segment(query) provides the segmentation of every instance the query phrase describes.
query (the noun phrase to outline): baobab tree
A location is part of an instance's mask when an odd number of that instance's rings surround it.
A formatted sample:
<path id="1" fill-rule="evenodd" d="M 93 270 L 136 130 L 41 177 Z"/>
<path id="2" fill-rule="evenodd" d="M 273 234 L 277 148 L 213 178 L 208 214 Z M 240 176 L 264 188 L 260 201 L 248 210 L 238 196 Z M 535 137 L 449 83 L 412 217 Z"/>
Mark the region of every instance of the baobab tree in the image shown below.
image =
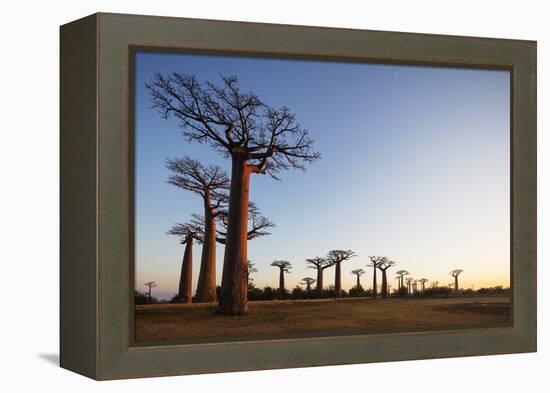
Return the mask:
<path id="1" fill-rule="evenodd" d="M 429 281 L 429 280 L 425 278 L 422 278 L 417 281 L 420 282 L 421 286 L 422 293 L 423 292 L 425 291 L 425 283 Z"/>
<path id="2" fill-rule="evenodd" d="M 317 292 L 321 293 L 323 289 L 323 274 L 324 270 L 332 266 L 326 258 L 318 257 L 319 256 L 305 260 L 308 265 L 307 268 L 314 269 L 317 271 L 316 288 Z"/>
<path id="3" fill-rule="evenodd" d="M 193 239 L 203 245 L 203 252 L 202 256 L 204 257 L 204 244 L 205 236 L 204 215 L 193 214 L 191 219 L 187 224 L 176 223 L 168 232 L 169 234 L 178 235 L 185 239 L 192 233 L 189 243 L 186 241 L 187 246 L 184 256 L 184 262 L 182 262 L 182 276 L 184 276 L 184 267 L 191 269 L 191 262 L 185 262 L 192 259 L 192 243 Z M 250 227 L 248 233 L 248 240 L 271 234 L 267 230 L 275 225 L 268 219 L 261 215 L 260 211 L 251 201 L 249 210 L 250 212 L 249 217 Z M 222 211 L 216 214 L 216 220 L 221 224 L 215 228 L 215 240 L 220 243 L 225 244 L 226 238 L 226 229 L 225 212 Z M 186 288 L 184 291 L 192 291 L 186 287 L 191 285 L 191 278 L 189 277 L 182 286 Z M 215 267 L 208 267 L 208 272 L 213 273 L 207 276 L 215 279 Z M 250 277 L 247 264 L 247 288 Z M 206 302 L 206 300 L 197 298 L 198 302 Z M 207 254 L 215 256 L 215 246 L 214 251 Z M 192 274 L 186 270 L 185 275 Z M 180 288 L 182 285 L 182 278 L 180 279 Z M 201 268 L 205 265 L 201 261 Z M 200 286 L 200 274 L 199 277 L 199 282 L 198 289 Z M 207 281 L 208 285 L 211 285 L 211 281 Z M 185 299 L 188 295 L 181 297 Z"/>
<path id="4" fill-rule="evenodd" d="M 411 277 L 406 277 L 405 279 L 407 286 L 407 294 L 411 295 L 411 284 L 414 279 Z"/>
<path id="5" fill-rule="evenodd" d="M 251 275 L 258 272 L 257 268 L 255 267 L 256 265 L 255 263 L 249 260 L 248 259 L 247 272 L 247 280 L 249 285 L 253 283 L 252 282 L 255 280 L 252 278 L 251 279 Z"/>
<path id="6" fill-rule="evenodd" d="M 315 279 L 308 277 L 306 277 L 302 279 L 301 282 L 303 285 L 306 285 L 306 290 L 309 294 L 311 291 L 311 286 L 315 281 Z"/>
<path id="7" fill-rule="evenodd" d="M 201 237 L 197 237 L 196 225 L 192 223 L 182 224 L 177 223 L 168 232 L 168 234 L 179 236 L 181 237 L 180 243 L 185 245 L 185 249 L 182 261 L 181 268 L 179 285 L 177 297 L 178 301 L 184 303 L 192 303 L 192 256 L 193 240 L 203 241 Z"/>
<path id="8" fill-rule="evenodd" d="M 401 287 L 401 282 L 402 276 L 397 275 L 396 277 L 395 275 L 395 279 L 397 282 L 397 289 L 398 287 L 397 291 L 399 292 L 399 290 L 400 290 L 402 286 Z"/>
<path id="9" fill-rule="evenodd" d="M 144 285 L 148 287 L 148 297 L 150 301 L 151 299 L 151 294 L 152 288 L 157 286 L 155 282 L 153 281 L 148 281 L 150 282 L 146 282 Z"/>
<path id="10" fill-rule="evenodd" d="M 328 263 L 335 266 L 335 297 L 342 297 L 341 272 L 341 263 L 352 258 L 356 256 L 355 252 L 351 250 L 332 250 L 328 252 L 326 259 L 330 262 Z"/>
<path id="11" fill-rule="evenodd" d="M 356 269 L 351 271 L 351 274 L 356 275 L 356 287 L 358 290 L 362 290 L 362 287 L 360 283 L 360 277 L 365 274 L 365 271 L 362 269 Z"/>
<path id="12" fill-rule="evenodd" d="M 384 257 L 382 262 L 377 264 L 377 268 L 382 272 L 382 277 L 381 296 L 385 299 L 388 295 L 388 293 L 387 270 L 391 267 L 395 265 L 395 262 L 387 259 L 388 258 Z"/>
<path id="13" fill-rule="evenodd" d="M 202 218 L 202 255 L 195 299 L 199 302 L 213 302 L 217 301 L 216 290 L 216 220 L 223 211 L 223 204 L 227 202 L 227 191 L 229 187 L 229 180 L 226 173 L 218 166 L 204 166 L 200 162 L 186 156 L 182 158 L 170 159 L 166 160 L 166 166 L 172 173 L 168 179 L 168 183 L 201 196 L 204 208 L 204 214 Z"/>
<path id="14" fill-rule="evenodd" d="M 404 282 L 403 284 L 404 276 L 411 274 L 406 270 L 400 270 L 395 273 L 400 277 L 398 288 L 399 287 L 398 289 L 401 289 L 403 286 L 404 288 Z"/>
<path id="15" fill-rule="evenodd" d="M 249 207 L 248 216 L 249 224 L 247 234 L 247 240 L 252 240 L 259 237 L 266 236 L 272 234 L 267 230 L 276 226 L 275 224 L 261 214 L 260 210 L 253 202 L 249 202 Z M 220 225 L 217 230 L 216 240 L 220 243 L 225 244 L 227 243 L 228 219 L 227 211 L 224 211 L 218 216 Z"/>
<path id="16" fill-rule="evenodd" d="M 378 266 L 382 264 L 384 261 L 385 257 L 375 256 L 369 256 L 371 263 L 366 266 L 371 267 L 373 267 L 373 275 L 372 294 L 372 298 L 375 299 L 377 298 L 377 288 L 378 290 L 377 283 L 377 272 Z"/>
<path id="17" fill-rule="evenodd" d="M 411 286 L 412 284 L 412 291 L 414 295 L 417 291 L 417 286 L 418 280 L 413 280 Z"/>
<path id="18" fill-rule="evenodd" d="M 218 313 L 234 315 L 246 314 L 248 310 L 246 274 L 247 256 L 247 235 L 249 188 L 251 174 L 266 174 L 276 179 L 280 171 L 291 169 L 305 169 L 305 164 L 315 162 L 321 155 L 313 149 L 313 141 L 309 136 L 308 131 L 297 123 L 295 116 L 287 107 L 276 109 L 261 101 L 257 95 L 251 92 L 245 93 L 240 90 L 237 77 L 223 76 L 221 86 L 208 82 L 202 83 L 193 75 L 174 72 L 166 76 L 158 72 L 146 86 L 151 95 L 153 105 L 165 119 L 175 118 L 183 130 L 183 134 L 188 140 L 209 145 L 215 150 L 230 158 L 232 163 L 229 197 L 227 239 L 225 249 L 221 290 Z"/>
<path id="19" fill-rule="evenodd" d="M 271 263 L 271 266 L 278 267 L 279 269 L 279 293 L 281 298 L 283 298 L 286 292 L 285 286 L 284 275 L 286 273 L 290 273 L 291 265 L 292 264 L 288 261 L 282 260 L 276 260 Z"/>
<path id="20" fill-rule="evenodd" d="M 461 269 L 456 269 L 450 272 L 451 275 L 454 279 L 454 289 L 455 293 L 458 293 L 459 289 L 458 276 L 464 271 Z"/>

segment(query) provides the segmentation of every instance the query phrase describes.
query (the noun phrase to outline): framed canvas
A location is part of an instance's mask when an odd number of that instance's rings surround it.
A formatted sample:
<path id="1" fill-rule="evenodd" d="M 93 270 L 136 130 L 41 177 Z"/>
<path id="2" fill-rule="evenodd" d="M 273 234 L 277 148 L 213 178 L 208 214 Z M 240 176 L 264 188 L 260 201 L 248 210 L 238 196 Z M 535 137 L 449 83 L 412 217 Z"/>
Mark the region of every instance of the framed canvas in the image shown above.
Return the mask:
<path id="1" fill-rule="evenodd" d="M 536 42 L 527 41 L 97 13 L 61 27 L 61 335 L 60 366 L 97 380 L 528 352 L 536 351 Z"/>

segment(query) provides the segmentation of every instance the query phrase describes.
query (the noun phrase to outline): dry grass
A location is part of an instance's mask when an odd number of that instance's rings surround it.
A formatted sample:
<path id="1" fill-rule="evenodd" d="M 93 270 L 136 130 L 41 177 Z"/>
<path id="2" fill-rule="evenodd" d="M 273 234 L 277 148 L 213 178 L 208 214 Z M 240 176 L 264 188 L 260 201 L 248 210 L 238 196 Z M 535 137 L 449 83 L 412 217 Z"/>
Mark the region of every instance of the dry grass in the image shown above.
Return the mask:
<path id="1" fill-rule="evenodd" d="M 216 305 L 196 304 L 187 305 L 173 304 L 136 306 L 135 323 L 136 342 L 149 342 L 175 341 L 184 342 L 210 342 L 235 340 L 325 336 L 330 335 L 364 334 L 457 329 L 502 326 L 511 325 L 509 299 L 505 297 L 467 297 L 463 298 L 433 299 L 413 298 L 376 300 L 357 298 L 317 300 L 250 302 L 250 315 L 239 317 L 227 317 L 215 315 Z"/>

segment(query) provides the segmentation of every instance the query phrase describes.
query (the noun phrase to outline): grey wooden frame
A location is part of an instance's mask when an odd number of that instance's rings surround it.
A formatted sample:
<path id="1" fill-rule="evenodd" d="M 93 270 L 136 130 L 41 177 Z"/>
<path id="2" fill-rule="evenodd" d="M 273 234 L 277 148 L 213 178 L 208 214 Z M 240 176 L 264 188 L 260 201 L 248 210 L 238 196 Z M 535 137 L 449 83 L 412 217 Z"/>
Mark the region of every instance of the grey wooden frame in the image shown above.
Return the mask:
<path id="1" fill-rule="evenodd" d="M 61 27 L 61 293 L 61 333 L 60 362 L 62 367 L 96 379 L 107 379 L 312 366 L 526 352 L 536 351 L 536 42 L 525 41 L 280 25 L 201 20 L 99 13 Z M 201 51 L 275 57 L 509 69 L 511 73 L 511 267 L 513 327 L 378 335 L 346 336 L 178 345 L 133 346 L 132 323 L 133 220 L 132 101 L 132 53 L 137 47 L 169 51 Z"/>

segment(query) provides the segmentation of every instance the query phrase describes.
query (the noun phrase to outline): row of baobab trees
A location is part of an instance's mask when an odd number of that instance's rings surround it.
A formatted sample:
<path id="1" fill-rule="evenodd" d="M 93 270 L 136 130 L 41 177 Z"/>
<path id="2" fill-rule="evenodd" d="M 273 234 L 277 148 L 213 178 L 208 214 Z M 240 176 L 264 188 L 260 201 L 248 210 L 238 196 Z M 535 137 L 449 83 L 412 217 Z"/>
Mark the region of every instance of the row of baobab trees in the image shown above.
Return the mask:
<path id="1" fill-rule="evenodd" d="M 342 297 L 342 263 L 358 256 L 353 250 L 330 250 L 325 257 L 306 258 L 306 267 L 316 270 L 316 279 L 309 277 L 305 277 L 299 282 L 306 287 L 306 292 L 321 294 L 324 288 L 324 273 L 326 269 L 334 267 L 334 297 Z M 389 295 L 390 285 L 387 278 L 389 268 L 396 266 L 396 262 L 380 256 L 369 256 L 370 263 L 365 266 L 373 268 L 371 296 L 374 300 L 379 296 L 386 299 Z M 426 283 L 430 281 L 425 278 L 415 279 L 411 277 L 409 271 L 399 269 L 396 273 L 397 287 L 396 293 L 400 295 L 422 293 L 426 290 Z M 192 303 L 190 267 L 191 261 L 190 241 L 188 240 L 182 266 L 179 290 L 176 301 L 186 303 Z M 279 297 L 284 298 L 288 293 L 285 284 L 285 274 L 290 274 L 292 267 L 291 262 L 284 260 L 275 260 L 269 265 L 278 268 L 279 278 Z M 367 273 L 363 268 L 351 270 L 351 274 L 356 276 L 355 292 L 362 291 L 361 277 Z M 455 279 L 453 283 L 448 284 L 449 288 L 454 288 L 455 293 L 459 293 L 459 284 L 458 277 L 464 270 L 456 269 L 449 273 Z M 248 285 L 253 281 L 251 275 L 258 272 L 255 263 L 248 261 L 246 275 Z M 148 287 L 148 297 L 151 298 L 151 288 L 157 286 L 153 280 L 144 284 Z M 202 302 L 197 288 L 195 302 Z M 377 282 L 378 272 L 382 274 L 380 286 Z M 431 286 L 435 288 L 439 286 L 439 282 L 434 281 Z M 311 287 L 316 284 L 315 290 Z"/>
<path id="2" fill-rule="evenodd" d="M 187 141 L 207 145 L 230 161 L 232 170 L 229 177 L 219 166 L 205 165 L 189 157 L 167 160 L 167 167 L 172 173 L 168 182 L 201 197 L 203 204 L 203 212 L 192 216 L 188 222 L 176 224 L 169 230 L 170 234 L 177 235 L 185 246 L 178 297 L 184 302 L 191 302 L 192 249 L 194 240 L 202 244 L 202 251 L 196 298 L 200 302 L 218 302 L 218 314 L 239 315 L 247 313 L 248 268 L 247 241 L 266 234 L 273 225 L 249 199 L 251 175 L 262 174 L 278 179 L 280 172 L 291 169 L 302 169 L 321 158 L 320 152 L 315 151 L 308 130 L 300 125 L 295 116 L 287 107 L 275 108 L 262 100 L 253 92 L 242 92 L 236 76 L 221 76 L 221 84 L 215 84 L 210 81 L 199 81 L 195 75 L 177 72 L 167 74 L 156 73 L 146 85 L 153 106 L 164 119 L 175 121 L 175 128 L 180 130 Z M 347 250 L 334 250 L 325 258 L 315 258 L 307 262 L 317 269 L 317 286 L 322 289 L 323 270 L 335 266 L 335 293 L 341 293 L 341 269 L 342 257 L 351 258 Z M 394 264 L 383 257 L 371 257 L 371 264 L 374 268 L 373 296 L 376 297 L 376 271 L 382 271 L 381 293 L 384 298 L 388 294 L 387 271 Z M 216 242 L 224 244 L 223 270 L 219 298 L 216 292 Z"/>
<path id="3" fill-rule="evenodd" d="M 298 123 L 293 113 L 286 107 L 276 108 L 262 101 L 255 93 L 241 91 L 237 77 L 231 76 L 222 76 L 220 85 L 207 81 L 199 81 L 195 75 L 175 72 L 165 75 L 157 72 L 145 86 L 149 91 L 153 107 L 167 120 L 175 120 L 175 125 L 188 141 L 207 145 L 227 158 L 231 164 L 230 177 L 219 166 L 205 165 L 189 157 L 167 160 L 167 166 L 173 172 L 168 182 L 202 197 L 203 212 L 192 216 L 189 222 L 175 224 L 168 232 L 180 237 L 185 247 L 178 297 L 184 302 L 191 302 L 192 249 L 194 240 L 202 244 L 201 264 L 195 298 L 201 302 L 218 302 L 218 314 L 241 315 L 247 313 L 248 269 L 247 241 L 268 234 L 267 229 L 273 226 L 249 200 L 250 180 L 254 174 L 265 174 L 277 179 L 280 172 L 290 169 L 305 169 L 305 165 L 320 159 L 320 153 L 315 151 L 308 131 Z M 216 292 L 216 242 L 224 244 L 223 268 L 219 298 Z"/>
<path id="4" fill-rule="evenodd" d="M 351 250 L 330 250 L 326 257 L 317 257 L 306 259 L 306 266 L 317 271 L 316 279 L 309 277 L 304 277 L 299 283 L 305 286 L 307 292 L 312 292 L 312 284 L 316 283 L 315 291 L 321 293 L 324 288 L 324 271 L 331 267 L 335 267 L 334 284 L 334 297 L 342 297 L 342 285 L 341 264 L 346 261 L 358 255 Z M 396 265 L 396 262 L 390 260 L 386 257 L 376 256 L 369 256 L 370 262 L 367 266 L 373 268 L 371 297 L 375 299 L 379 296 L 385 298 L 389 296 L 390 285 L 387 278 L 387 273 L 390 268 Z M 398 294 L 405 290 L 408 295 L 420 292 L 426 291 L 426 283 L 430 281 L 425 278 L 415 279 L 411 277 L 409 272 L 405 270 L 396 271 L 397 289 Z M 287 290 L 285 286 L 285 275 L 291 272 L 292 264 L 288 261 L 282 260 L 275 260 L 270 265 L 279 268 L 279 290 L 280 294 L 285 294 Z M 365 269 L 353 269 L 350 273 L 356 276 L 356 284 L 354 288 L 358 290 L 362 289 L 361 281 L 361 277 L 366 274 Z M 458 277 L 464 271 L 460 269 L 456 269 L 450 272 L 455 281 L 448 286 L 454 288 L 455 293 L 459 293 L 459 284 Z M 378 273 L 382 273 L 381 284 L 379 287 L 377 282 Z M 436 288 L 439 284 L 436 280 L 434 284 Z M 255 264 L 252 271 L 257 272 Z M 380 293 L 378 293 L 378 288 L 380 288 Z"/>

